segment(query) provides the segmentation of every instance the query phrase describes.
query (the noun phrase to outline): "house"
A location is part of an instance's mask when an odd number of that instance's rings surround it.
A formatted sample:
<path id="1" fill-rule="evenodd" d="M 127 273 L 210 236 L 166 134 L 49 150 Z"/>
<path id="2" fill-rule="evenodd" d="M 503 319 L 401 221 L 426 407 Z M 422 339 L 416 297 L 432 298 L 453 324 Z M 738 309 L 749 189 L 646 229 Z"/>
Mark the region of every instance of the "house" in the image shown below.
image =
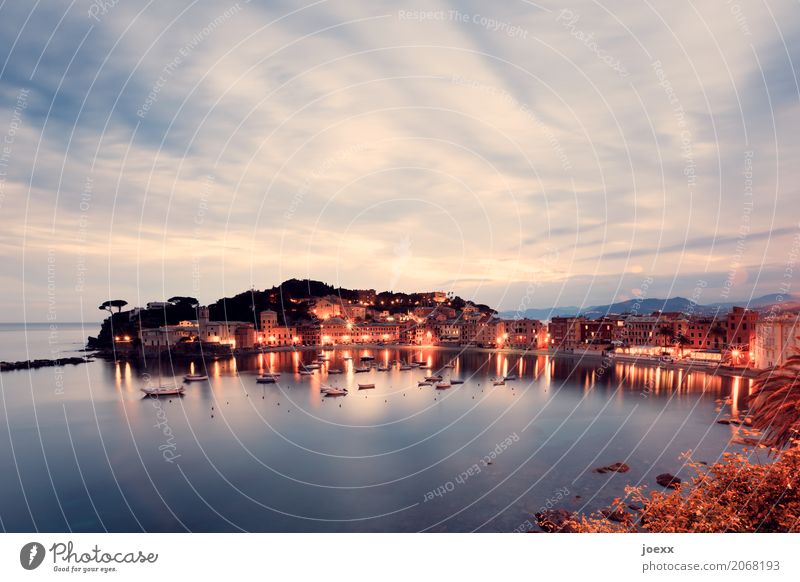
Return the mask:
<path id="1" fill-rule="evenodd" d="M 769 317 L 759 320 L 756 325 L 756 337 L 754 343 L 754 352 L 751 357 L 756 368 L 763 369 L 783 365 L 790 356 L 800 354 L 800 313 L 787 313 L 782 315 Z"/>

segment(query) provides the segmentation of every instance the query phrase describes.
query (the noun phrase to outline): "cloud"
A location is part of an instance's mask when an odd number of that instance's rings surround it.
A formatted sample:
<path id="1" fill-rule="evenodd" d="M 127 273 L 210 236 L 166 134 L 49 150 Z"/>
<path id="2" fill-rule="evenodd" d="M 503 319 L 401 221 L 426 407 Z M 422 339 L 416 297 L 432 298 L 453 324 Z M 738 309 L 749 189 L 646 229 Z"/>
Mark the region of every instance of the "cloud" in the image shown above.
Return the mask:
<path id="1" fill-rule="evenodd" d="M 0 10 L 0 36 L 6 61 L 0 80 L 0 140 L 7 134 L 20 88 L 30 92 L 3 174 L 1 208 L 8 227 L 0 239 L 3 279 L 18 289 L 2 306 L 1 319 L 14 319 L 24 302 L 32 319 L 44 319 L 47 252 L 58 255 L 62 311 L 75 318 L 81 299 L 93 305 L 111 295 L 142 301 L 163 295 L 192 294 L 207 302 L 253 285 L 264 288 L 290 276 L 310 276 L 354 287 L 374 287 L 394 281 L 404 290 L 431 289 L 450 281 L 456 293 L 512 309 L 533 278 L 541 304 L 602 302 L 635 286 L 635 280 L 652 273 L 665 282 L 664 292 L 689 294 L 695 273 L 726 273 L 743 221 L 745 152 L 752 151 L 753 208 L 747 223 L 750 233 L 739 264 L 778 269 L 785 260 L 782 244 L 796 227 L 797 169 L 787 161 L 797 157 L 797 6 L 787 1 L 743 8 L 741 16 L 709 0 L 676 10 L 614 2 L 576 4 L 570 26 L 556 3 L 425 2 L 411 7 L 388 2 L 354 4 L 323 2 L 302 7 L 284 2 L 220 2 L 117 3 L 93 21 L 88 14 L 90 1 L 46 7 L 7 2 Z M 744 298 L 756 288 L 772 293 L 767 275 L 742 279 L 733 291 Z M 399 277 L 395 249 L 402 243 L 410 249 Z M 74 283 L 80 265 L 87 283 L 76 293 Z M 624 76 L 608 63 L 624 65 Z"/>

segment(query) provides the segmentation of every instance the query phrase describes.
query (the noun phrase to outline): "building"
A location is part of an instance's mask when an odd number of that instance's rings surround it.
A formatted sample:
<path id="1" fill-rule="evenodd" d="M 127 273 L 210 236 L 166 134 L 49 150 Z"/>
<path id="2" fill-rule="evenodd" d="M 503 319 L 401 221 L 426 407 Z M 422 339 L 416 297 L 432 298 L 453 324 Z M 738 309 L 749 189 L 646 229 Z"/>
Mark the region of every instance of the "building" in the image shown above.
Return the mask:
<path id="1" fill-rule="evenodd" d="M 756 339 L 756 328 L 759 318 L 759 313 L 754 310 L 741 307 L 733 307 L 724 322 L 726 330 L 726 338 L 727 346 L 732 352 L 736 351 L 741 352 L 749 352 Z"/>
<path id="2" fill-rule="evenodd" d="M 342 316 L 342 304 L 339 298 L 334 296 L 328 296 L 323 298 L 316 298 L 310 310 L 311 313 L 321 320 Z"/>
<path id="3" fill-rule="evenodd" d="M 569 349 L 574 348 L 581 343 L 581 327 L 587 320 L 583 317 L 553 317 L 548 324 L 548 330 L 550 337 L 550 347 L 554 349 Z"/>
<path id="4" fill-rule="evenodd" d="M 145 328 L 140 330 L 140 341 L 145 351 L 160 351 L 171 348 L 181 341 L 194 341 L 199 336 L 199 328 L 197 322 L 189 321 L 182 321 L 177 325 L 162 326 L 157 328 Z"/>
<path id="5" fill-rule="evenodd" d="M 547 348 L 547 338 L 546 327 L 541 321 L 527 318 L 505 320 L 505 332 L 507 336 L 506 346 L 519 349 L 528 349 Z"/>
<path id="6" fill-rule="evenodd" d="M 295 345 L 301 341 L 296 328 L 291 326 L 282 326 L 278 324 L 278 314 L 273 310 L 265 310 L 260 313 L 260 327 L 257 342 L 263 345 L 274 347 L 282 347 Z"/>
<path id="7" fill-rule="evenodd" d="M 756 325 L 756 337 L 754 343 L 755 348 L 751 357 L 756 368 L 763 369 L 783 365 L 789 357 L 800 353 L 800 324 L 800 313 L 787 313 L 779 316 L 769 317 L 758 321 Z"/>
<path id="8" fill-rule="evenodd" d="M 651 346 L 658 345 L 660 338 L 657 334 L 657 329 L 661 319 L 657 316 L 640 316 L 632 315 L 625 318 L 622 334 L 622 339 L 623 343 L 629 346 Z"/>
<path id="9" fill-rule="evenodd" d="M 244 348 L 253 347 L 256 340 L 256 332 L 254 323 L 250 322 L 234 321 L 209 321 L 209 308 L 204 306 L 198 308 L 198 338 L 204 342 L 228 345 L 234 348 L 240 347 Z"/>
<path id="10" fill-rule="evenodd" d="M 342 314 L 345 318 L 351 321 L 363 321 L 366 317 L 367 308 L 361 305 L 351 304 L 346 304 L 341 306 Z"/>

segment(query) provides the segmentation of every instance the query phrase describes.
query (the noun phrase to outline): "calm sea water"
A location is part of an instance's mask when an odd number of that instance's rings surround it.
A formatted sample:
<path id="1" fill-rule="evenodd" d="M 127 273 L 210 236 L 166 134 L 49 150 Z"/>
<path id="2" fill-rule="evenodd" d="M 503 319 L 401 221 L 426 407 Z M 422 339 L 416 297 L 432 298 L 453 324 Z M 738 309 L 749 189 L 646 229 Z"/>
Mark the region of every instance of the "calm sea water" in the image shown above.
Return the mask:
<path id="1" fill-rule="evenodd" d="M 13 531 L 514 531 L 551 499 L 557 506 L 586 512 L 601 508 L 632 482 L 655 487 L 654 476 L 667 471 L 685 476 L 679 454 L 691 449 L 697 459 L 712 462 L 730 447 L 731 427 L 717 424 L 717 400 L 731 398 L 734 407 L 745 407 L 750 381 L 618 364 L 604 370 L 596 362 L 496 354 L 418 350 L 384 349 L 330 351 L 331 366 L 348 370 L 346 374 L 303 377 L 295 373 L 301 361 L 310 362 L 317 352 L 279 353 L 207 362 L 210 381 L 190 384 L 183 398 L 144 399 L 139 389 L 157 377 L 159 365 L 97 361 L 83 366 L 0 373 L 0 528 Z M 0 329 L 0 360 L 48 357 L 55 346 L 65 353 L 80 349 L 86 330 L 61 324 L 54 340 L 48 327 Z M 420 357 L 437 369 L 454 357 L 457 366 L 447 372 L 466 381 L 447 390 L 416 386 L 425 370 L 353 373 L 346 354 L 357 360 L 364 354 L 374 355 L 379 363 Z M 162 380 L 179 382 L 188 368 L 203 365 L 162 361 Z M 632 466 L 627 474 L 596 475 L 591 468 L 621 460 Z M 351 388 L 346 397 L 326 398 L 320 395 L 321 381 Z M 256 385 L 256 375 L 267 368 L 283 373 L 277 385 Z M 520 379 L 492 387 L 491 378 L 514 373 Z M 375 382 L 374 390 L 357 390 L 357 383 Z"/>

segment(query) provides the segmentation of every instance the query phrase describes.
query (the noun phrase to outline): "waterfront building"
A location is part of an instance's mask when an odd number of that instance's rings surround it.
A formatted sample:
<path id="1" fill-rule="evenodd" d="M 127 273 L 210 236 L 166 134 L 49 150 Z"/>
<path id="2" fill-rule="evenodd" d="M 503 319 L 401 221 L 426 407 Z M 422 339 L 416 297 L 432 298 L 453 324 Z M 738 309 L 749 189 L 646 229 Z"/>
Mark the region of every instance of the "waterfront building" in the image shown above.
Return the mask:
<path id="1" fill-rule="evenodd" d="M 168 325 L 155 328 L 145 328 L 140 330 L 140 341 L 145 351 L 150 352 L 156 352 L 171 348 L 181 341 L 192 341 L 198 337 L 199 333 L 198 323 L 193 321 L 182 321 L 177 325 Z"/>
<path id="2" fill-rule="evenodd" d="M 732 353 L 739 352 L 749 352 L 756 339 L 756 328 L 759 318 L 759 314 L 756 310 L 740 307 L 733 307 L 724 321 L 726 332 L 726 338 L 727 346 Z"/>
<path id="3" fill-rule="evenodd" d="M 550 337 L 550 347 L 554 349 L 573 349 L 581 343 L 581 327 L 587 319 L 582 317 L 552 317 L 548 325 L 548 329 Z"/>
<path id="4" fill-rule="evenodd" d="M 787 313 L 777 316 L 768 317 L 758 321 L 756 325 L 756 337 L 754 341 L 755 347 L 753 357 L 755 367 L 761 369 L 783 365 L 789 357 L 800 353 L 800 317 L 800 313 Z"/>

